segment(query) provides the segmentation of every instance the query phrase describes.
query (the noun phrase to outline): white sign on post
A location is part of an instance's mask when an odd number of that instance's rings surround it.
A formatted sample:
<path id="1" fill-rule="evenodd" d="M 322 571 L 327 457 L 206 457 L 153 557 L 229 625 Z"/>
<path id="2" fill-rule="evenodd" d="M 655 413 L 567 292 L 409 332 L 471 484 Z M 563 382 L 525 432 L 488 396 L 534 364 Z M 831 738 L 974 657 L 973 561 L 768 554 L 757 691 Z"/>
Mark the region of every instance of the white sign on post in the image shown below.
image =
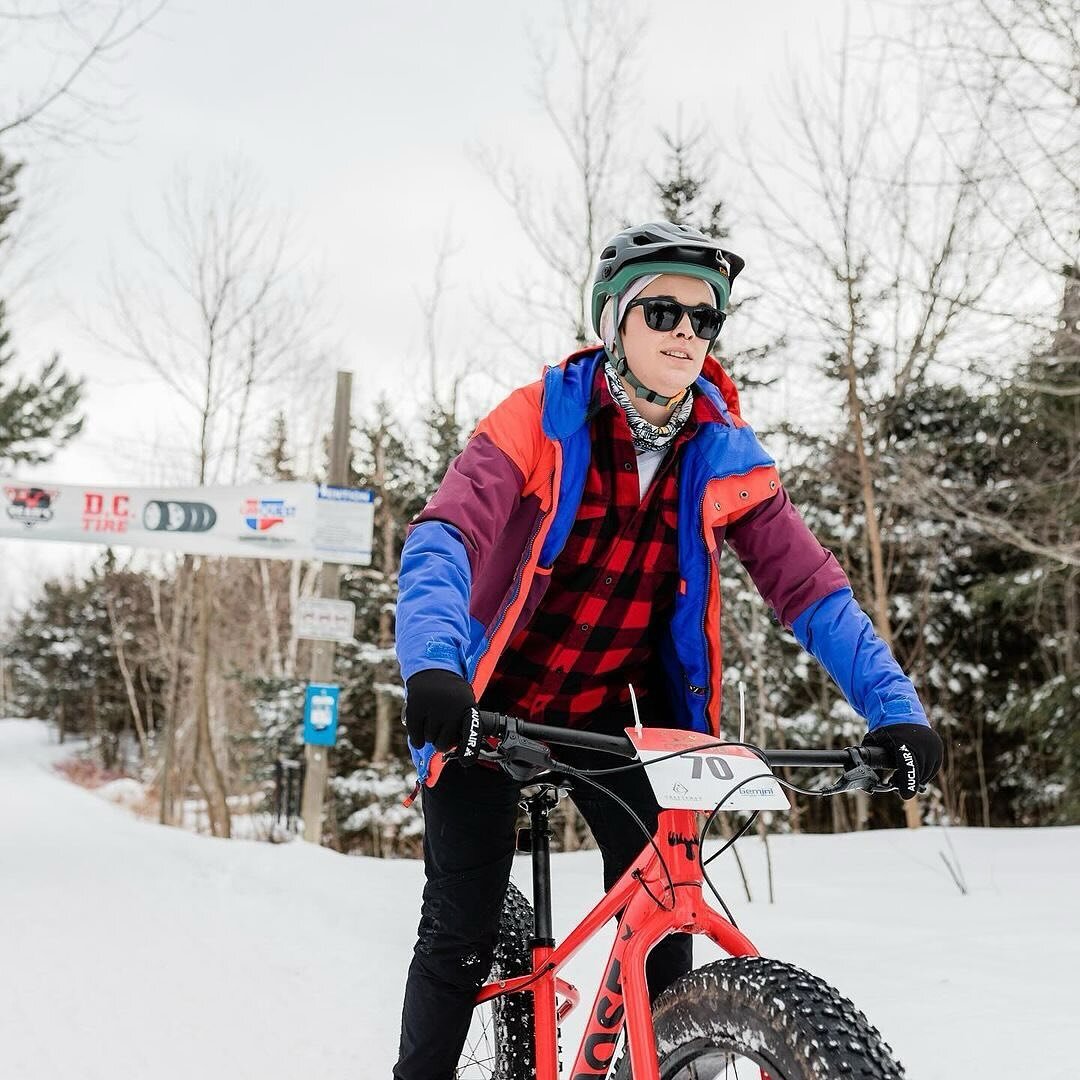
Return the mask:
<path id="1" fill-rule="evenodd" d="M 300 599 L 295 618 L 296 635 L 298 638 L 348 643 L 354 639 L 355 607 L 351 601 L 316 598 Z"/>

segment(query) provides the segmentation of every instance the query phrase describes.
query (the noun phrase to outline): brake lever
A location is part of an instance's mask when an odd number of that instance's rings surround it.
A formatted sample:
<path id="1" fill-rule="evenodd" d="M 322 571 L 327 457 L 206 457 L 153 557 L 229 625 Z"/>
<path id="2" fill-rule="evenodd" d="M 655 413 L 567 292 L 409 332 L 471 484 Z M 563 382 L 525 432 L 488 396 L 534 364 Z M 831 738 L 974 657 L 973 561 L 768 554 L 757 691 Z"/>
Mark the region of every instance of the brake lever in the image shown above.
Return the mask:
<path id="1" fill-rule="evenodd" d="M 858 753 L 858 748 L 850 747 L 846 749 L 850 765 L 836 783 L 821 790 L 821 795 L 831 795 L 848 791 L 864 791 L 871 794 L 881 794 L 897 791 L 895 785 L 882 783 L 878 772 L 862 760 Z"/>
<path id="2" fill-rule="evenodd" d="M 554 765 L 549 748 L 545 745 L 522 736 L 513 730 L 508 730 L 501 739 L 499 751 L 499 763 L 502 769 L 518 782 L 526 782 L 544 772 L 550 771 Z"/>

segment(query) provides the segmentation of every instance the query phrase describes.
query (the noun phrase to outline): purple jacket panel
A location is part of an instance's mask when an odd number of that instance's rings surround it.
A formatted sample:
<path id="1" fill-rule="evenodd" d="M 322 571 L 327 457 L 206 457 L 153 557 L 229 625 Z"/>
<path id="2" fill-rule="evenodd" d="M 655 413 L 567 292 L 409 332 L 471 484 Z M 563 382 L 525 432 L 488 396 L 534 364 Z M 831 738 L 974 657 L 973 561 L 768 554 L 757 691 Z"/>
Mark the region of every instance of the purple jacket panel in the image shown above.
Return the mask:
<path id="1" fill-rule="evenodd" d="M 790 628 L 795 619 L 812 604 L 839 589 L 850 586 L 846 575 L 831 552 L 824 548 L 814 536 L 782 486 L 778 493 L 756 507 L 723 530 L 725 538 L 749 573 L 755 586 L 785 627 Z"/>
<path id="2" fill-rule="evenodd" d="M 440 486 L 412 525 L 435 520 L 449 523 L 460 533 L 465 545 L 471 571 L 470 614 L 488 630 L 498 614 L 540 515 L 540 501 L 534 494 L 522 499 L 524 477 L 514 462 L 483 432 L 472 438 L 464 450 L 451 464 Z"/>
<path id="3" fill-rule="evenodd" d="M 551 579 L 550 572 L 536 572 L 532 578 L 525 602 L 520 612 L 508 641 L 513 639 L 517 632 L 526 626 L 538 607 L 549 586 Z"/>

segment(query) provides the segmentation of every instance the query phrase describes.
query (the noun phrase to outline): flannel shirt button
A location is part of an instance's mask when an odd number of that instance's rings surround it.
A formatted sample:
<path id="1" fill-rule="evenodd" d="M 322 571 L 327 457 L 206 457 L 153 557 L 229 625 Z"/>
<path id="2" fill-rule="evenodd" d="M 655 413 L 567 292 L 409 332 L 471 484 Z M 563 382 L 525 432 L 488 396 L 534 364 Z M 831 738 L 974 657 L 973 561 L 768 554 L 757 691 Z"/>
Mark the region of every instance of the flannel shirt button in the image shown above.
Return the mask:
<path id="1" fill-rule="evenodd" d="M 608 576 L 604 578 L 604 585 L 608 585 L 612 584 L 613 580 L 613 576 Z"/>
<path id="2" fill-rule="evenodd" d="M 589 624 L 585 623 L 582 623 L 580 629 L 583 631 L 588 631 L 589 629 Z"/>
<path id="3" fill-rule="evenodd" d="M 633 470 L 634 466 L 633 462 L 625 462 L 623 466 L 625 471 L 629 471 Z"/>

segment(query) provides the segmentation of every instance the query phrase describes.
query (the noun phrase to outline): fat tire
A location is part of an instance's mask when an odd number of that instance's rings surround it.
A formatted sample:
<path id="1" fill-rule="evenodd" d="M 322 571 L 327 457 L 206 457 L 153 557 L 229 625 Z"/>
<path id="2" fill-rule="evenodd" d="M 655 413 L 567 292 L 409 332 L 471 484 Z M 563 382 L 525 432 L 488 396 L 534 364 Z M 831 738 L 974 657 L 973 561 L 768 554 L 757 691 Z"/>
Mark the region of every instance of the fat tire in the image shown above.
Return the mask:
<path id="1" fill-rule="evenodd" d="M 740 957 L 716 961 L 684 975 L 658 996 L 652 1007 L 661 1080 L 672 1080 L 686 1065 L 712 1047 L 725 1048 L 754 1055 L 769 1072 L 771 1080 L 904 1080 L 905 1072 L 878 1031 L 849 1000 L 821 979 L 793 965 L 762 957 Z M 616 1080 L 631 1080 L 628 1051 L 624 1053 L 615 1074 Z"/>
<path id="2" fill-rule="evenodd" d="M 479 1008 L 490 1007 L 492 1011 L 494 1038 L 494 1070 L 490 1074 L 491 1080 L 535 1080 L 534 1013 L 533 996 L 527 993 L 515 993 L 494 998 Z M 533 911 L 530 903 L 514 884 L 510 882 L 502 909 L 489 982 L 526 974 L 532 969 L 531 940 L 534 929 Z M 464 1068 L 468 1058 L 463 1056 L 460 1075 L 473 1076 L 477 1073 Z"/>

